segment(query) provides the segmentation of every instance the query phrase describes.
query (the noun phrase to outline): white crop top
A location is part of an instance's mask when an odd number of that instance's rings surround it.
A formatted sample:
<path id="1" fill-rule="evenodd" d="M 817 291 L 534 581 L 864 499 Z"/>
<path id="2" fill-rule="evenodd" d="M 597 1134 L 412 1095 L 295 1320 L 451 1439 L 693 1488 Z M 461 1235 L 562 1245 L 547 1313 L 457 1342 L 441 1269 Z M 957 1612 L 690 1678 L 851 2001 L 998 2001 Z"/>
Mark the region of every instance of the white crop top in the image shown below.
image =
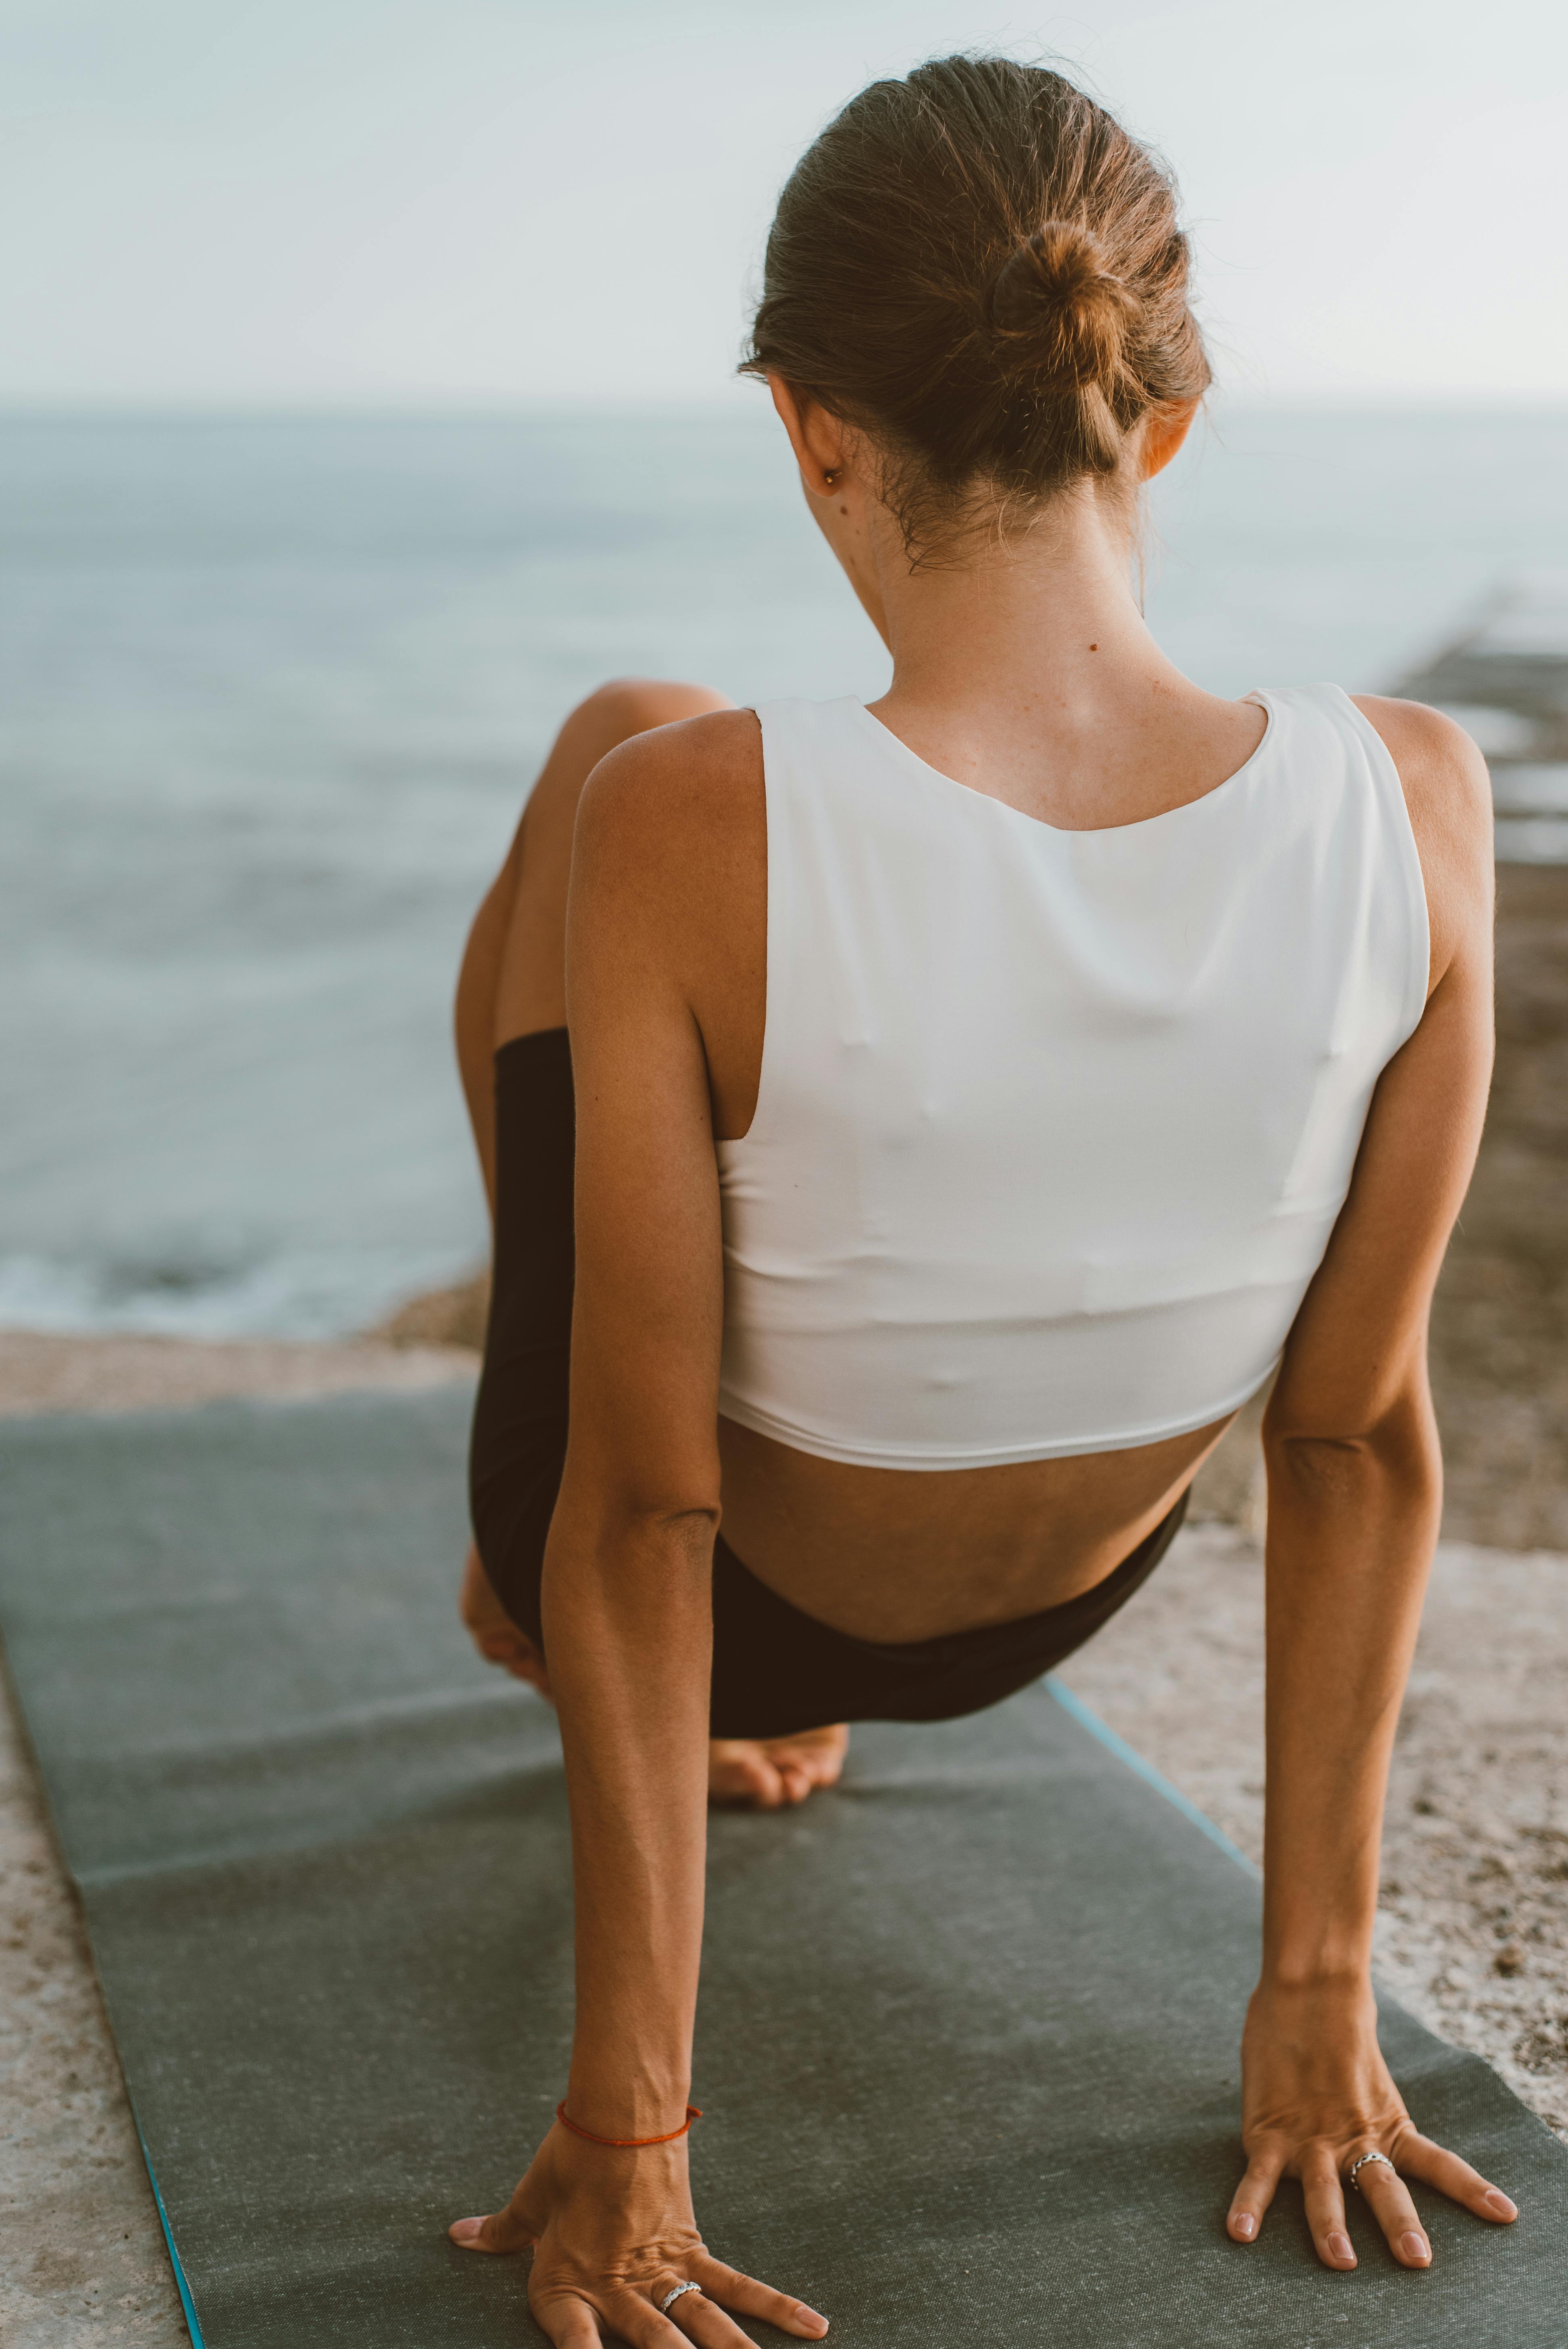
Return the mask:
<path id="1" fill-rule="evenodd" d="M 937 1470 L 1125 1448 L 1202 1426 L 1238 1407 L 1270 1374 L 1344 1201 L 1375 1081 L 1422 1016 L 1429 939 L 1423 879 L 1398 776 L 1380 737 L 1337 687 L 1256 693 L 1269 725 L 1248 763 L 1206 797 L 1137 824 L 1063 832 L 943 776 L 853 699 L 763 707 L 768 852 L 766 1035 L 757 1112 L 745 1138 L 717 1144 L 727 1273 L 720 1413 L 805 1453 L 863 1465 Z"/>

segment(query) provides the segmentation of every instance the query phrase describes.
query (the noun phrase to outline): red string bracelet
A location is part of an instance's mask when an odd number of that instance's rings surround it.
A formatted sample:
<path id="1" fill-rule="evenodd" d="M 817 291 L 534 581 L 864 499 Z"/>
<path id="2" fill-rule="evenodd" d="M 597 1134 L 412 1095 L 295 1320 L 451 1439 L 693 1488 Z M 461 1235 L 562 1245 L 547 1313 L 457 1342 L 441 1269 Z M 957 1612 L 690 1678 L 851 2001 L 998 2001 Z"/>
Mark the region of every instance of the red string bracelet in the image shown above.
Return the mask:
<path id="1" fill-rule="evenodd" d="M 556 2116 L 562 2126 L 578 2137 L 597 2145 L 618 2148 L 642 2147 L 670 2142 L 687 2135 L 694 2120 L 702 2116 L 700 2109 L 688 2105 L 686 2108 L 686 2118 L 681 2127 L 674 2131 L 641 2139 L 614 2139 L 598 2136 L 580 2127 L 568 2116 L 563 2101 L 556 2107 Z"/>

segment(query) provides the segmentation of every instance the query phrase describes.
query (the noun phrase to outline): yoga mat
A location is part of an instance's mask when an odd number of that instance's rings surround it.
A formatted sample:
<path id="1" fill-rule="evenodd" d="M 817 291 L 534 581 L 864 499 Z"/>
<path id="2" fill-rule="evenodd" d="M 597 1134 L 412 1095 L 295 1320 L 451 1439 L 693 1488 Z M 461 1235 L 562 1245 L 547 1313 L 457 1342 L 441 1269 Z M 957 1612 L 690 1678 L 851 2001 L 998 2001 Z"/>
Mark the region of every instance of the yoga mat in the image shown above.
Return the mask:
<path id="1" fill-rule="evenodd" d="M 109 1420 L 15 1423 L 0 1433 L 0 1623 L 88 1926 L 138 2117 L 200 2336 L 213 2349 L 497 2349 L 533 2339 L 521 2263 L 459 2254 L 444 2240 L 448 2220 L 505 2199 L 562 2092 L 569 2039 L 571 1900 L 563 1792 L 552 1713 L 474 1658 L 452 1610 L 461 1544 L 465 1398 L 449 1392 Z M 698 2215 L 713 2249 L 826 2311 L 845 2349 L 961 2344 L 1026 2349 L 1417 2349 L 1442 2344 L 1560 2349 L 1568 2335 L 1568 2153 L 1477 2058 L 1454 2052 L 1389 2005 L 1385 2044 L 1418 2122 L 1497 2177 L 1525 2209 L 1516 2229 L 1495 2230 L 1417 2188 L 1438 2257 L 1428 2274 L 1398 2271 L 1352 2197 L 1360 2271 L 1331 2276 L 1313 2258 L 1294 2187 L 1253 2248 L 1231 2246 L 1221 2223 L 1239 2168 L 1237 2034 L 1258 1948 L 1258 1887 L 1219 1841 L 1042 1686 L 964 1723 L 860 1730 L 845 1786 L 787 1815 L 715 1816 L 692 2157 Z"/>

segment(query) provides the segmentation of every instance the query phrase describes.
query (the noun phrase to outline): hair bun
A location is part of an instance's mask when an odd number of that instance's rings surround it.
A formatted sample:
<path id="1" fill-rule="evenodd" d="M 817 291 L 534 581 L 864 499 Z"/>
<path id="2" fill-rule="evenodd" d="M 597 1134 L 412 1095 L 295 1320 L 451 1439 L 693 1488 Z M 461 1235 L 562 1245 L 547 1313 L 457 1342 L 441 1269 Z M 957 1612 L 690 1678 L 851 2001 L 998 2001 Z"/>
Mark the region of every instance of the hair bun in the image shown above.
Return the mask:
<path id="1" fill-rule="evenodd" d="M 1136 305 L 1131 291 L 1119 277 L 1106 269 L 1103 246 L 1091 230 L 1074 222 L 1049 220 L 1013 250 L 992 283 L 989 300 L 990 324 L 1005 357 L 1075 386 L 1109 385 L 1119 372 L 1124 343 Z"/>

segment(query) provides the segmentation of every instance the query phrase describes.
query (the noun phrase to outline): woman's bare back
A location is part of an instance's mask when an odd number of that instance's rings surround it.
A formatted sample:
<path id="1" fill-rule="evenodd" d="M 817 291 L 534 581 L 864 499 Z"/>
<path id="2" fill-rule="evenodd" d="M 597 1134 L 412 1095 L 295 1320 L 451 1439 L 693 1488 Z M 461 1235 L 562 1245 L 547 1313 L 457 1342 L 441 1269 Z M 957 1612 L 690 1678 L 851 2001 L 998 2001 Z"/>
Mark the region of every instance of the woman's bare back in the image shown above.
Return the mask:
<path id="1" fill-rule="evenodd" d="M 1224 1417 L 1202 1428 L 1129 1448 L 934 1474 L 848 1464 L 789 1446 L 727 1418 L 718 1423 L 725 1537 L 758 1578 L 815 1619 L 863 1640 L 915 1640 L 1021 1617 L 1072 1598 L 1101 1579 L 1161 1520 L 1231 1422 Z M 607 760 L 601 789 L 625 800 L 616 817 L 649 830 L 645 885 L 664 889 L 655 917 L 701 1034 L 716 1141 L 743 1137 L 755 1113 L 762 1064 L 767 1004 L 767 819 L 760 730 L 751 710 L 714 709 L 637 738 Z M 928 709 L 911 717 L 891 698 L 873 711 L 923 756 L 936 750 L 975 787 L 1046 821 L 1095 812 L 1099 828 L 1140 821 L 1214 790 L 1253 753 L 1264 720 L 1255 703 L 1222 703 L 1180 680 L 1157 701 L 1162 728 L 1152 735 L 1137 708 L 1119 732 L 1113 697 L 1068 728 L 1045 705 L 992 732 Z M 1434 867 L 1433 968 L 1444 952 L 1442 771 L 1452 749 L 1426 740 L 1444 722 L 1407 705 L 1368 700 L 1362 705 L 1414 779 L 1407 792 L 1424 865 Z M 1092 801 L 1083 784 L 1085 743 L 1109 745 Z"/>
<path id="2" fill-rule="evenodd" d="M 1162 1519 L 1229 1422 L 1129 1449 L 934 1474 L 850 1465 L 785 1445 L 727 1419 L 719 1422 L 725 1537 L 758 1578 L 819 1620 L 865 1640 L 913 1640 L 1027 1615 L 1072 1598 L 1103 1578 Z M 601 789 L 624 793 L 624 819 L 657 833 L 656 866 L 673 879 L 655 916 L 701 1033 L 717 1141 L 741 1138 L 752 1123 L 760 1080 L 767 1012 L 767 826 L 761 735 L 753 711 L 710 709 L 638 738 L 608 759 Z M 1255 704 L 1221 702 L 1161 667 L 1122 685 L 1111 659 L 1113 613 L 1086 643 L 1077 688 L 1061 676 L 1035 702 L 1003 699 L 995 723 L 927 700 L 907 709 L 892 695 L 873 712 L 922 756 L 941 755 L 956 781 L 1066 830 L 1139 822 L 1196 798 L 1222 782 L 1254 751 L 1266 721 Z M 509 1033 L 544 1024 L 537 987 L 504 999 L 500 1017 Z M 564 838 L 569 811 L 544 799 L 537 821 L 542 847 Z M 564 888 L 564 861 L 557 851 L 554 879 Z M 542 907 L 540 930 L 561 935 Z"/>

